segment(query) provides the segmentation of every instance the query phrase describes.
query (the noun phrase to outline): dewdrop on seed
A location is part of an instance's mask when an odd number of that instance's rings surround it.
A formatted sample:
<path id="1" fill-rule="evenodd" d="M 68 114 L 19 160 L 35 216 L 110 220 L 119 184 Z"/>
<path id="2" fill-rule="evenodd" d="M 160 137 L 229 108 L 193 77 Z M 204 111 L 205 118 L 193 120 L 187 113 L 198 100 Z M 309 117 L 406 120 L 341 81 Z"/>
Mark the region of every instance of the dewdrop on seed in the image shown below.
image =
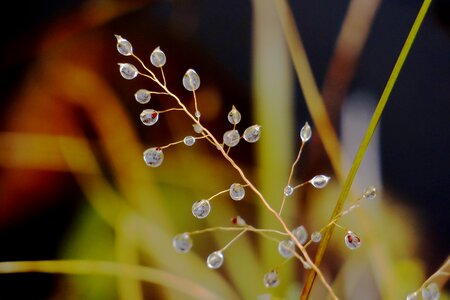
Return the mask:
<path id="1" fill-rule="evenodd" d="M 194 91 L 198 89 L 200 85 L 200 78 L 196 71 L 192 69 L 188 69 L 183 77 L 182 82 L 185 89 L 189 91 Z"/>
<path id="2" fill-rule="evenodd" d="M 176 252 L 181 253 L 187 253 L 191 249 L 193 244 L 192 239 L 191 239 L 189 234 L 187 233 L 182 233 L 175 236 L 172 241 L 172 244 Z"/>
<path id="3" fill-rule="evenodd" d="M 330 177 L 323 175 L 318 175 L 314 177 L 309 181 L 315 188 L 320 188 L 320 189 L 325 187 L 328 183 L 330 179 Z"/>
<path id="4" fill-rule="evenodd" d="M 230 187 L 230 189 L 229 193 L 232 200 L 239 201 L 243 199 L 245 195 L 245 190 L 243 186 L 241 184 L 237 183 L 233 183 Z"/>
<path id="5" fill-rule="evenodd" d="M 239 123 L 241 120 L 241 116 L 240 112 L 236 109 L 234 105 L 233 105 L 231 110 L 228 114 L 228 120 L 231 124 L 235 125 Z"/>
<path id="6" fill-rule="evenodd" d="M 250 143 L 254 143 L 258 141 L 260 139 L 261 131 L 261 126 L 259 125 L 252 125 L 245 130 L 243 136 L 246 141 Z"/>
<path id="7" fill-rule="evenodd" d="M 224 261 L 224 256 L 222 252 L 220 251 L 216 251 L 212 253 L 207 257 L 207 266 L 211 269 L 217 269 L 221 267 Z"/>
<path id="8" fill-rule="evenodd" d="M 368 186 L 365 191 L 363 195 L 364 198 L 370 200 L 371 200 L 375 199 L 376 195 L 376 188 L 373 186 Z"/>
<path id="9" fill-rule="evenodd" d="M 316 231 L 311 234 L 311 241 L 315 243 L 319 243 L 320 242 L 322 238 L 322 234 L 318 231 Z"/>
<path id="10" fill-rule="evenodd" d="M 140 119 L 143 124 L 147 126 L 151 126 L 155 124 L 158 121 L 159 117 L 159 112 L 153 109 L 145 109 L 141 112 L 140 117 Z"/>
<path id="11" fill-rule="evenodd" d="M 207 217 L 209 214 L 211 210 L 211 206 L 208 200 L 202 199 L 202 200 L 195 202 L 192 207 L 192 213 L 195 217 L 199 219 L 203 219 Z"/>
<path id="12" fill-rule="evenodd" d="M 193 124 L 192 124 L 194 132 L 198 133 L 199 134 L 203 132 L 203 130 L 202 126 L 196 123 L 195 123 Z"/>
<path id="13" fill-rule="evenodd" d="M 302 142 L 306 142 L 310 139 L 312 135 L 312 131 L 310 126 L 307 121 L 304 126 L 302 128 L 300 132 L 300 135 Z"/>
<path id="14" fill-rule="evenodd" d="M 183 143 L 187 146 L 191 146 L 194 145 L 195 141 L 196 141 L 194 137 L 192 136 L 187 136 L 183 139 Z"/>
<path id="15" fill-rule="evenodd" d="M 146 104 L 150 101 L 151 97 L 151 92 L 145 89 L 139 89 L 134 95 L 136 101 L 141 104 Z"/>
<path id="16" fill-rule="evenodd" d="M 240 139 L 240 136 L 238 130 L 234 129 L 235 130 L 230 130 L 225 132 L 223 136 L 223 142 L 226 146 L 230 147 L 234 147 L 235 146 L 239 143 Z"/>
<path id="17" fill-rule="evenodd" d="M 345 237 L 345 243 L 347 247 L 351 250 L 353 250 L 358 249 L 361 245 L 361 241 L 359 237 L 354 233 L 352 231 L 348 231 Z"/>
<path id="18" fill-rule="evenodd" d="M 129 80 L 133 79 L 138 76 L 138 71 L 136 67 L 134 65 L 127 63 L 119 63 L 119 69 L 121 76 L 125 79 Z"/>
<path id="19" fill-rule="evenodd" d="M 292 195 L 294 190 L 292 186 L 288 185 L 284 188 L 284 194 L 287 198 L 288 197 Z"/>
<path id="20" fill-rule="evenodd" d="M 153 148 L 149 148 L 143 152 L 143 158 L 147 166 L 153 167 L 157 167 L 161 165 L 164 159 L 164 155 L 162 149 L 158 147 L 151 147 Z"/>
<path id="21" fill-rule="evenodd" d="M 115 36 L 117 40 L 117 50 L 121 55 L 128 56 L 132 55 L 133 51 L 133 49 L 131 43 L 127 40 L 123 38 L 119 35 L 115 35 Z"/>
<path id="22" fill-rule="evenodd" d="M 156 47 L 158 48 L 154 49 L 150 56 L 150 60 L 153 66 L 158 67 L 162 67 L 165 65 L 166 61 L 166 57 L 163 51 L 159 49 L 161 48 L 160 47 Z"/>
<path id="23" fill-rule="evenodd" d="M 280 281 L 279 282 L 278 272 L 274 270 L 272 270 L 264 275 L 264 283 L 265 287 L 269 288 L 271 287 L 275 287 L 279 285 Z"/>
<path id="24" fill-rule="evenodd" d="M 281 256 L 285 258 L 291 258 L 294 254 L 295 248 L 295 244 L 291 239 L 287 239 L 279 242 L 278 247 L 278 251 Z"/>
<path id="25" fill-rule="evenodd" d="M 302 245 L 306 242 L 308 238 L 308 234 L 304 226 L 299 226 L 295 228 L 292 231 L 293 234 Z"/>

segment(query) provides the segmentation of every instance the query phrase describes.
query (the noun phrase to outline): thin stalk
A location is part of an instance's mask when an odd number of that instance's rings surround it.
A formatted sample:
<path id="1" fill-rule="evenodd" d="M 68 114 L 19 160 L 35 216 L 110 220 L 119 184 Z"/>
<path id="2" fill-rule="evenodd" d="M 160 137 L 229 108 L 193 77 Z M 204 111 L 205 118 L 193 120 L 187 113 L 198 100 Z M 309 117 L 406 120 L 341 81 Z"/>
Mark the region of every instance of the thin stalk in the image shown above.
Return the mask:
<path id="1" fill-rule="evenodd" d="M 362 160 L 389 98 L 400 72 L 416 37 L 419 29 L 431 3 L 431 0 L 424 0 L 422 5 L 414 22 L 403 47 L 396 62 L 370 122 L 368 128 L 357 152 L 334 210 L 331 217 L 332 220 L 340 213 L 350 190 L 352 184 Z M 315 265 L 320 265 L 324 254 L 332 234 L 334 227 L 331 226 L 325 233 L 322 241 L 319 246 L 315 260 Z M 300 299 L 308 299 L 310 293 L 316 276 L 315 269 L 308 274 Z"/>

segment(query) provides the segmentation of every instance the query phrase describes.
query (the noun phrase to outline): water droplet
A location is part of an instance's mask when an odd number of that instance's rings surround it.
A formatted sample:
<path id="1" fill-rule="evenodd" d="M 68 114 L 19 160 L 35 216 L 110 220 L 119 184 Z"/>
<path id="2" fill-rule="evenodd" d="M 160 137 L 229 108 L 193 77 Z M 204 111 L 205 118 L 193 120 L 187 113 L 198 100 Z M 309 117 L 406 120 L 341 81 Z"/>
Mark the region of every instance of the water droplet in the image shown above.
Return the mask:
<path id="1" fill-rule="evenodd" d="M 153 125 L 158 121 L 159 117 L 159 112 L 153 109 L 145 109 L 141 112 L 140 117 L 140 119 L 144 125 L 148 126 L 152 126 Z"/>
<path id="2" fill-rule="evenodd" d="M 123 38 L 119 35 L 115 35 L 115 36 L 117 40 L 117 51 L 121 54 L 125 56 L 131 56 L 133 51 L 131 43 L 127 40 Z"/>
<path id="3" fill-rule="evenodd" d="M 134 95 L 135 98 L 137 102 L 142 103 L 140 104 L 145 104 L 149 102 L 151 98 L 151 92 L 145 89 L 139 89 Z"/>
<path id="4" fill-rule="evenodd" d="M 264 275 L 264 283 L 265 287 L 269 288 L 271 287 L 275 287 L 279 285 L 280 281 L 279 282 L 278 272 L 274 270 L 272 270 Z"/>
<path id="5" fill-rule="evenodd" d="M 207 217 L 209 214 L 211 210 L 211 206 L 208 200 L 202 199 L 202 200 L 195 202 L 192 207 L 192 213 L 195 217 L 199 219 L 203 219 Z"/>
<path id="6" fill-rule="evenodd" d="M 196 141 L 194 137 L 192 136 L 186 136 L 183 141 L 185 145 L 190 146 L 192 146 L 195 142 Z"/>
<path id="7" fill-rule="evenodd" d="M 283 257 L 286 258 L 291 258 L 294 254 L 295 248 L 295 244 L 291 239 L 287 239 L 279 242 L 278 249 L 279 254 Z"/>
<path id="8" fill-rule="evenodd" d="M 438 300 L 440 297 L 440 291 L 439 287 L 436 283 L 432 282 L 426 287 L 422 289 L 422 298 L 425 300 Z"/>
<path id="9" fill-rule="evenodd" d="M 238 130 L 234 129 L 235 130 L 230 130 L 225 132 L 223 136 L 223 140 L 224 144 L 230 147 L 234 147 L 235 146 L 239 143 L 240 139 L 240 136 Z"/>
<path id="10" fill-rule="evenodd" d="M 137 69 L 134 65 L 127 63 L 119 63 L 119 67 L 120 73 L 122 77 L 128 80 L 134 79 L 138 74 L 138 70 Z"/>
<path id="11" fill-rule="evenodd" d="M 146 164 L 151 167 L 157 167 L 161 165 L 164 159 L 164 155 L 162 149 L 158 147 L 151 147 L 153 148 L 149 148 L 143 152 L 143 158 Z"/>
<path id="12" fill-rule="evenodd" d="M 203 129 L 202 126 L 196 123 L 195 123 L 193 124 L 192 124 L 194 132 L 198 133 L 198 134 L 202 133 Z"/>
<path id="13" fill-rule="evenodd" d="M 376 188 L 373 186 L 368 186 L 365 191 L 363 195 L 363 197 L 369 200 L 371 200 L 375 199 L 376 195 Z"/>
<path id="14" fill-rule="evenodd" d="M 183 78 L 182 82 L 185 89 L 189 91 L 194 91 L 198 89 L 200 85 L 200 78 L 196 71 L 192 69 L 188 69 L 183 77 Z"/>
<path id="15" fill-rule="evenodd" d="M 307 121 L 304 126 L 302 128 L 300 132 L 300 135 L 302 142 L 306 142 L 310 139 L 312 135 L 312 131 L 310 126 Z"/>
<path id="16" fill-rule="evenodd" d="M 320 188 L 320 189 L 325 187 L 329 181 L 330 179 L 330 177 L 323 175 L 318 175 L 314 177 L 309 181 L 315 188 Z"/>
<path id="17" fill-rule="evenodd" d="M 316 231 L 312 233 L 311 236 L 311 240 L 315 243 L 317 243 L 321 241 L 322 236 L 320 232 L 318 231 Z"/>
<path id="18" fill-rule="evenodd" d="M 224 261 L 224 256 L 222 252 L 220 251 L 215 251 L 210 254 L 207 259 L 207 266 L 212 269 L 217 269 L 221 267 Z"/>
<path id="19" fill-rule="evenodd" d="M 194 115 L 197 119 L 201 117 L 201 112 L 197 110 L 198 111 L 195 111 Z"/>
<path id="20" fill-rule="evenodd" d="M 354 233 L 352 231 L 348 231 L 345 237 L 345 243 L 348 248 L 352 250 L 358 249 L 361 245 L 361 241 L 359 237 Z"/>
<path id="21" fill-rule="evenodd" d="M 232 224 L 240 226 L 246 226 L 247 224 L 243 218 L 239 216 L 236 216 L 231 219 Z"/>
<path id="22" fill-rule="evenodd" d="M 241 120 L 241 116 L 240 112 L 236 109 L 234 105 L 233 105 L 231 110 L 228 114 L 228 120 L 231 124 L 235 125 L 239 123 Z"/>
<path id="23" fill-rule="evenodd" d="M 292 195 L 294 190 L 292 186 L 288 185 L 284 188 L 284 195 L 287 197 L 291 195 Z"/>
<path id="24" fill-rule="evenodd" d="M 172 244 L 176 252 L 181 253 L 187 253 L 191 249 L 193 244 L 192 239 L 191 239 L 189 234 L 187 233 L 183 233 L 176 235 L 172 240 Z"/>
<path id="25" fill-rule="evenodd" d="M 153 66 L 158 67 L 163 67 L 166 62 L 166 57 L 163 51 L 159 49 L 161 48 L 159 47 L 158 47 L 154 49 L 150 56 L 150 60 Z"/>
<path id="26" fill-rule="evenodd" d="M 243 136 L 246 141 L 250 143 L 253 143 L 258 141 L 260 137 L 261 133 L 261 129 L 260 131 L 261 126 L 259 125 L 252 125 L 245 130 Z"/>
<path id="27" fill-rule="evenodd" d="M 416 300 L 420 299 L 418 297 L 418 292 L 416 291 L 412 293 L 408 295 L 407 294 L 406 300 Z"/>
<path id="28" fill-rule="evenodd" d="M 237 183 L 232 183 L 234 184 L 231 184 L 229 193 L 232 200 L 239 201 L 243 199 L 245 195 L 245 190 L 243 186 L 241 184 Z"/>
<path id="29" fill-rule="evenodd" d="M 305 227 L 303 226 L 299 226 L 295 228 L 292 231 L 293 234 L 302 245 L 306 242 L 308 238 L 308 234 Z"/>

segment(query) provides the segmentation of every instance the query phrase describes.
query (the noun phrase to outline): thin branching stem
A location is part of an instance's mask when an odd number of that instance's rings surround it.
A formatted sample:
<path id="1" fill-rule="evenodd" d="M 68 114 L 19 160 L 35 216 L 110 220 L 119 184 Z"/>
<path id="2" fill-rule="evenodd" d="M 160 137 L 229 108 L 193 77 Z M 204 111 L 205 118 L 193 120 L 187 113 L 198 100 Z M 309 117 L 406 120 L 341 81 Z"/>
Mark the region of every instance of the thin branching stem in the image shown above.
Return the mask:
<path id="1" fill-rule="evenodd" d="M 299 149 L 298 154 L 294 162 L 291 167 L 290 173 L 288 178 L 287 185 L 289 186 L 292 179 L 292 178 L 296 164 L 299 162 L 303 148 L 305 143 L 302 141 L 301 145 Z M 281 215 L 285 204 L 286 198 L 287 197 L 284 193 L 283 198 L 279 211 L 279 215 Z M 299 187 L 298 185 L 297 187 Z"/>
<path id="2" fill-rule="evenodd" d="M 177 101 L 178 105 L 184 110 L 188 117 L 201 127 L 205 135 L 207 135 L 212 142 L 216 147 L 216 148 L 238 173 L 244 181 L 257 196 L 270 213 L 271 212 L 281 225 L 282 227 L 294 242 L 304 257 L 308 266 L 312 268 L 316 272 L 333 299 L 338 299 L 333 290 L 322 273 L 312 260 L 304 247 L 290 230 L 285 222 L 275 209 L 271 207 L 260 191 L 259 191 L 247 177 L 238 164 L 228 155 L 226 151 L 211 132 L 200 123 L 199 118 L 194 117 L 182 102 L 179 97 L 170 91 L 167 86 L 166 86 L 154 76 L 154 74 L 150 71 L 151 76 L 146 76 L 151 79 L 158 85 L 170 96 Z M 134 56 L 141 64 L 145 69 L 149 71 L 145 65 L 138 57 Z"/>

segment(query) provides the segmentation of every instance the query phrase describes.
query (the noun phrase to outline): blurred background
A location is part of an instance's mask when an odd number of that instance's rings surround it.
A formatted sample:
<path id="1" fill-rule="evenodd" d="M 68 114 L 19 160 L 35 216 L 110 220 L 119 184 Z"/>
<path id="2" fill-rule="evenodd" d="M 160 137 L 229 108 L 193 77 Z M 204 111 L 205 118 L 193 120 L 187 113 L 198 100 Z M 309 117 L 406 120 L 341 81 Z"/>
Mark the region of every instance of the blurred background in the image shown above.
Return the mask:
<path id="1" fill-rule="evenodd" d="M 13 1 L 5 12 L 0 60 L 1 127 L 0 132 L 0 262 L 65 259 L 113 261 L 151 267 L 177 276 L 165 286 L 124 277 L 89 275 L 65 275 L 34 273 L 0 275 L 0 299 L 179 299 L 187 296 L 171 288 L 185 278 L 222 299 L 271 299 L 298 299 L 306 273 L 296 260 L 283 264 L 275 243 L 249 233 L 225 251 L 225 265 L 215 272 L 206 268 L 205 257 L 234 238 L 231 232 L 214 232 L 194 236 L 194 247 L 188 255 L 174 252 L 170 240 L 177 233 L 217 226 L 230 226 L 230 218 L 239 214 L 254 227 L 281 228 L 249 190 L 244 202 L 232 202 L 225 196 L 212 200 L 212 214 L 205 220 L 195 219 L 191 213 L 192 203 L 228 188 L 232 182 L 242 182 L 238 174 L 208 143 L 198 141 L 191 149 L 181 145 L 167 148 L 163 165 L 156 169 L 147 168 L 142 160 L 142 151 L 151 146 L 163 146 L 192 134 L 191 121 L 180 112 L 167 113 L 152 127 L 143 126 L 138 117 L 144 107 L 133 99 L 137 89 L 158 90 L 155 85 L 143 76 L 127 82 L 119 74 L 117 62 L 136 62 L 117 53 L 115 33 L 131 41 L 135 53 L 149 66 L 149 53 L 159 45 L 168 58 L 164 70 L 169 88 L 193 110 L 192 94 L 184 90 L 180 81 L 187 68 L 195 68 L 202 81 L 197 97 L 204 124 L 218 137 L 231 128 L 226 117 L 233 103 L 242 114 L 239 132 L 256 123 L 262 125 L 262 139 L 256 144 L 241 144 L 230 153 L 272 205 L 277 208 L 299 145 L 298 131 L 307 120 L 313 128 L 313 139 L 305 148 L 293 179 L 298 184 L 318 174 L 329 174 L 333 179 L 324 191 L 305 187 L 290 197 L 283 215 L 289 226 L 305 225 L 310 233 L 327 224 L 340 192 L 339 181 L 306 105 L 284 39 L 279 16 L 272 1 L 210 1 L 190 0 L 168 1 Z M 351 197 L 357 197 L 369 183 L 377 187 L 378 197 L 342 219 L 339 223 L 360 234 L 364 245 L 357 251 L 348 251 L 343 242 L 344 232 L 336 229 L 321 268 L 341 299 L 400 299 L 416 289 L 446 260 L 450 247 L 450 121 L 450 6 L 448 0 L 435 0 L 432 4 L 395 87 L 354 185 Z M 289 1 L 315 78 L 343 149 L 335 149 L 342 159 L 342 171 L 345 175 L 422 1 L 407 0 L 375 1 Z M 264 274 L 280 264 L 280 287 L 266 290 L 262 280 Z M 176 106 L 172 98 L 155 94 L 145 107 L 161 110 Z M 325 287 L 317 280 L 310 299 L 326 299 Z M 442 299 L 450 298 L 444 289 Z"/>

